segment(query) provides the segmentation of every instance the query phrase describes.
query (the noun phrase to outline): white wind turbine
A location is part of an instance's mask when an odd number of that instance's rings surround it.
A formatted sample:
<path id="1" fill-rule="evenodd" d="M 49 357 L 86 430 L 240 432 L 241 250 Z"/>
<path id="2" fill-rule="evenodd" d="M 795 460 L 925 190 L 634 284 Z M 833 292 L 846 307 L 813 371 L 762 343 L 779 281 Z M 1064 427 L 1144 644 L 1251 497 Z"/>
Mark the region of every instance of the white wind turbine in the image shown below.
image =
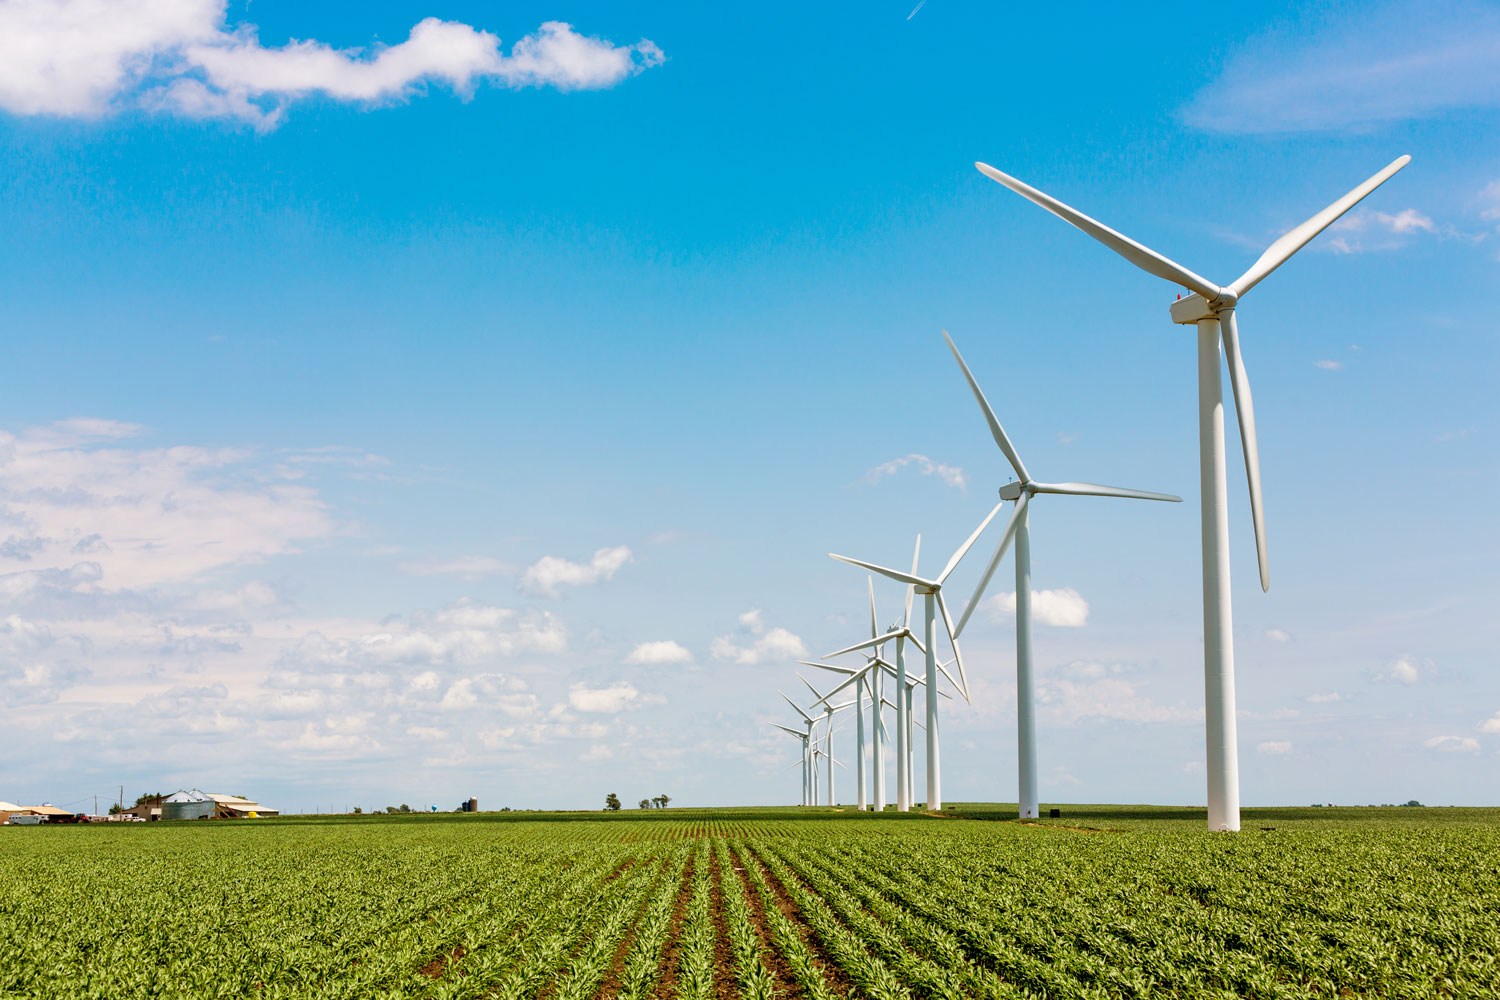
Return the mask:
<path id="1" fill-rule="evenodd" d="M 805 806 L 809 805 L 809 792 L 811 785 L 811 776 L 809 770 L 809 734 L 774 723 L 774 728 L 780 729 L 802 742 L 802 749 L 800 763 L 802 770 L 802 799 L 801 804 Z"/>
<path id="2" fill-rule="evenodd" d="M 873 586 L 871 582 L 872 638 L 825 655 L 824 660 L 866 648 L 880 648 L 890 640 L 896 643 L 896 676 L 901 690 L 906 687 L 904 644 L 909 641 L 925 653 L 925 648 L 908 626 L 910 615 L 913 588 L 908 586 L 902 623 L 881 635 L 874 635 L 877 629 L 873 612 Z M 907 811 L 911 806 L 909 761 L 910 728 L 905 721 L 907 699 L 901 697 L 895 705 L 898 720 L 896 748 L 897 774 L 897 811 Z M 872 673 L 872 722 L 877 742 L 874 774 L 876 810 L 883 811 L 885 803 L 883 745 L 879 742 L 885 734 L 881 705 L 884 700 L 882 692 L 883 677 L 880 671 Z M 913 573 L 920 553 L 920 534 L 916 540 L 913 561 Z"/>
<path id="3" fill-rule="evenodd" d="M 856 705 L 854 701 L 848 701 L 834 706 L 828 702 L 828 696 L 823 695 L 806 679 L 798 675 L 799 680 L 811 691 L 816 700 L 814 704 L 821 704 L 824 710 L 823 721 L 825 725 L 826 755 L 829 762 L 827 779 L 828 797 L 827 804 L 831 806 L 836 804 L 834 796 L 834 765 L 838 763 L 834 757 L 832 748 L 833 716 L 838 712 Z"/>
<path id="4" fill-rule="evenodd" d="M 902 631 L 908 631 L 910 598 L 913 591 L 925 596 L 925 620 L 924 639 L 926 699 L 926 807 L 929 812 L 942 809 L 937 711 L 938 672 L 935 623 L 936 612 L 941 611 L 959 675 L 959 682 L 954 684 L 968 702 L 969 693 L 954 626 L 941 592 L 945 581 L 1003 506 L 1003 500 L 989 513 L 975 530 L 953 554 L 940 574 L 931 580 L 916 575 L 917 555 L 914 553 L 913 570 L 907 573 L 833 553 L 831 557 L 883 575 L 908 585 L 907 617 L 903 620 Z M 903 751 L 909 743 L 906 706 L 909 702 L 901 645 L 898 641 L 898 743 Z M 898 811 L 907 811 L 911 806 L 909 766 L 898 768 Z"/>
<path id="5" fill-rule="evenodd" d="M 1180 502 L 1179 496 L 1079 482 L 1047 483 L 1034 482 L 949 334 L 943 334 L 983 413 L 995 441 L 1014 470 L 1018 480 L 999 489 L 1002 501 L 1013 501 L 1016 505 L 995 551 L 957 625 L 955 635 L 961 635 L 1013 538 L 1016 546 L 1016 669 L 1018 732 L 1018 809 L 1020 818 L 1036 818 L 1038 814 L 1037 768 L 1034 705 L 1034 676 L 1031 649 L 1032 624 L 1029 531 L 1029 503 L 1039 493 L 1127 498 Z"/>
<path id="6" fill-rule="evenodd" d="M 1226 287 L 1218 285 L 1040 191 L 984 163 L 975 163 L 981 172 L 1096 239 L 1144 271 L 1184 287 L 1191 293 L 1170 305 L 1172 322 L 1197 327 L 1201 512 L 1204 606 L 1208 824 L 1213 831 L 1238 831 L 1240 826 L 1227 504 L 1227 484 L 1221 376 L 1220 344 L 1229 370 L 1244 457 L 1262 590 L 1269 591 L 1269 576 L 1258 453 L 1251 395 L 1240 351 L 1236 314 L 1239 299 L 1343 214 L 1410 162 L 1404 154 L 1323 210 L 1278 238 L 1247 271 Z"/>
<path id="7" fill-rule="evenodd" d="M 898 695 L 901 705 L 880 696 L 880 703 L 898 711 L 898 719 L 906 719 L 905 738 L 899 742 L 897 755 L 898 777 L 903 774 L 909 789 L 912 783 L 911 694 L 916 687 L 925 685 L 925 681 L 913 675 L 906 675 L 878 655 L 867 659 L 866 667 L 857 669 L 815 661 L 797 661 L 802 664 L 821 668 L 843 674 L 846 679 L 817 701 L 823 704 L 852 684 L 858 687 L 868 684 L 873 687 L 882 674 L 889 675 L 900 687 L 904 682 L 905 698 Z M 879 737 L 886 733 L 883 715 L 876 705 L 873 724 Z M 938 663 L 938 668 L 951 682 L 952 678 L 946 668 L 953 664 L 953 660 Z M 884 801 L 877 795 L 878 811 L 883 810 Z M 951 700 L 951 696 L 939 689 L 939 697 Z M 888 638 L 901 629 L 897 628 L 883 638 Z M 861 715 L 859 732 L 863 733 L 863 721 Z M 861 810 L 864 801 L 861 794 Z"/>
<path id="8" fill-rule="evenodd" d="M 842 666 L 811 661 L 797 661 L 805 665 L 814 666 L 842 674 L 846 677 L 855 677 L 855 706 L 857 746 L 856 777 L 858 788 L 858 808 L 863 812 L 868 806 L 864 765 L 866 753 L 865 726 L 863 711 L 865 686 L 869 684 L 876 704 L 874 713 L 877 723 L 873 734 L 874 750 L 872 765 L 874 776 L 874 797 L 877 803 L 877 811 L 884 808 L 883 748 L 884 724 L 879 717 L 878 704 L 880 696 L 879 676 L 870 676 L 869 667 L 880 660 L 880 648 L 877 644 L 867 656 L 866 668 L 859 670 Z M 871 640 L 878 640 L 879 636 L 873 589 L 873 578 L 867 580 L 869 598 Z M 848 685 L 841 683 L 839 690 Z"/>
<path id="9" fill-rule="evenodd" d="M 816 724 L 816 718 L 805 711 L 784 693 L 778 690 L 778 694 L 801 716 L 806 727 L 804 737 L 804 752 L 807 762 L 805 773 L 805 805 L 816 805 L 817 792 L 814 773 L 815 761 L 813 755 L 814 746 L 813 731 Z"/>

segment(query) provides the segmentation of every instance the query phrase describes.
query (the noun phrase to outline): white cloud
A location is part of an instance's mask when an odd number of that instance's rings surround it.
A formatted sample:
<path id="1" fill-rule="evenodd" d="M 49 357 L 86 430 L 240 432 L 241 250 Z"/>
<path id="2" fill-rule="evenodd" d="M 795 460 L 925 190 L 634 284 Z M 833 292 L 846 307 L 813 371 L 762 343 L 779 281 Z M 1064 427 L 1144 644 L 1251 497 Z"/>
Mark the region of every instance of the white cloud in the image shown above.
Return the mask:
<path id="1" fill-rule="evenodd" d="M 215 590 L 201 592 L 184 603 L 186 607 L 197 610 L 227 612 L 266 608 L 277 604 L 279 599 L 273 587 L 260 581 L 251 581 L 236 590 L 231 591 Z"/>
<path id="2" fill-rule="evenodd" d="M 1323 359 L 1315 361 L 1314 365 L 1320 369 L 1333 371 L 1342 370 L 1344 366 L 1342 363 L 1334 360 Z"/>
<path id="3" fill-rule="evenodd" d="M 398 564 L 397 569 L 403 573 L 420 576 L 451 575 L 468 579 L 478 579 L 486 576 L 513 572 L 513 566 L 492 557 L 471 555 L 444 560 L 415 560 Z"/>
<path id="4" fill-rule="evenodd" d="M 448 736 L 447 730 L 426 726 L 409 726 L 405 731 L 409 735 L 425 742 L 432 742 L 445 740 Z"/>
<path id="5" fill-rule="evenodd" d="M 1303 23 L 1287 24 L 1246 40 L 1230 52 L 1217 79 L 1197 94 L 1182 113 L 1188 123 L 1210 130 L 1235 133 L 1361 130 L 1379 123 L 1430 116 L 1451 108 L 1500 106 L 1500 10 L 1479 0 L 1433 0 L 1423 3 L 1394 2 L 1307 7 Z"/>
<path id="6" fill-rule="evenodd" d="M 741 665 L 754 665 L 770 661 L 795 660 L 809 655 L 801 638 L 782 627 L 774 627 L 763 631 L 747 642 L 745 638 L 731 635 L 717 637 L 711 642 L 710 653 L 717 659 L 725 659 Z"/>
<path id="7" fill-rule="evenodd" d="M 1480 731 L 1493 734 L 1500 734 L 1500 710 L 1495 715 L 1479 724 L 1476 728 Z"/>
<path id="8" fill-rule="evenodd" d="M 1275 756 L 1289 755 L 1293 750 L 1293 744 L 1289 741 L 1266 741 L 1258 744 L 1257 751 L 1260 755 Z"/>
<path id="9" fill-rule="evenodd" d="M 1471 737 L 1464 737 L 1445 735 L 1430 738 L 1424 741 L 1423 746 L 1427 748 L 1443 752 L 1470 753 L 1478 752 L 1480 748 L 1478 741 Z"/>
<path id="10" fill-rule="evenodd" d="M 609 579 L 624 565 L 633 559 L 629 547 L 621 546 L 597 549 L 588 564 L 572 562 L 559 557 L 545 556 L 527 569 L 521 583 L 523 589 L 532 593 L 553 597 L 559 596 L 558 588 L 563 585 L 577 586 L 590 584 Z"/>
<path id="11" fill-rule="evenodd" d="M 579 756 L 579 760 L 583 762 L 592 762 L 612 759 L 614 754 L 610 747 L 603 744 L 592 744 L 586 751 Z"/>
<path id="12" fill-rule="evenodd" d="M 466 98 L 483 82 L 513 88 L 550 86 L 563 91 L 606 88 L 665 60 L 662 51 L 648 39 L 622 46 L 574 31 L 571 25 L 551 20 L 515 43 L 506 55 L 497 36 L 461 23 L 424 18 L 397 45 L 339 50 L 315 40 L 294 40 L 280 47 L 263 47 L 252 24 L 226 24 L 227 0 L 0 0 L 0 107 L 15 114 L 96 117 L 133 106 L 196 118 L 235 118 L 264 129 L 275 126 L 291 101 L 313 94 L 365 104 L 405 100 L 428 82 L 441 82 Z"/>
<path id="13" fill-rule="evenodd" d="M 753 609 L 739 615 L 738 620 L 740 625 L 756 634 L 764 632 L 763 613 L 762 609 Z"/>
<path id="14" fill-rule="evenodd" d="M 912 453 L 902 457 L 885 462 L 867 471 L 862 478 L 865 483 L 873 484 L 885 477 L 893 475 L 903 468 L 914 465 L 923 476 L 936 476 L 948 485 L 962 490 L 966 487 L 967 481 L 964 471 L 961 467 L 945 464 L 918 453 Z"/>
<path id="15" fill-rule="evenodd" d="M 0 432 L 0 505 L 6 509 L 12 536 L 0 550 L 0 573 L 44 567 L 75 574 L 69 589 L 80 589 L 79 566 L 91 566 L 94 577 L 84 589 L 110 591 L 192 581 L 217 568 L 262 562 L 273 556 L 297 551 L 297 542 L 328 537 L 335 528 L 314 490 L 275 479 L 253 463 L 254 454 L 237 449 L 184 446 L 161 448 L 123 447 L 120 442 L 140 432 L 138 427 L 109 421 L 77 419 L 11 434 Z M 39 584 L 64 586 L 56 580 L 24 577 L 12 583 L 29 590 Z"/>
<path id="16" fill-rule="evenodd" d="M 1283 630 L 1274 628 L 1266 631 L 1265 634 L 1267 638 L 1277 642 L 1288 642 L 1291 638 L 1289 634 Z"/>
<path id="17" fill-rule="evenodd" d="M 572 684 L 569 691 L 568 700 L 569 707 L 582 712 L 617 714 L 633 704 L 640 698 L 640 693 L 627 681 L 619 681 L 612 685 L 601 688 L 590 688 L 581 682 Z"/>
<path id="18" fill-rule="evenodd" d="M 659 664 L 690 663 L 693 658 L 691 652 L 676 642 L 671 640 L 641 642 L 627 656 L 625 662 L 629 664 Z"/>
<path id="19" fill-rule="evenodd" d="M 1037 701 L 1052 722 L 1070 725 L 1086 720 L 1110 720 L 1130 722 L 1190 722 L 1202 719 L 1202 709 L 1158 704 L 1140 690 L 1140 684 L 1121 675 L 1129 672 L 1125 666 L 1076 661 L 1061 669 L 1062 677 L 1042 677 L 1037 686 Z"/>
<path id="20" fill-rule="evenodd" d="M 1345 700 L 1344 696 L 1337 692 L 1328 692 L 1324 693 L 1316 693 L 1308 696 L 1306 700 L 1311 703 L 1317 704 L 1334 703 Z"/>
<path id="21" fill-rule="evenodd" d="M 486 673 L 458 679 L 449 686 L 438 707 L 445 711 L 474 709 L 496 709 L 513 717 L 525 717 L 536 713 L 541 706 L 535 695 L 527 691 L 525 681 L 495 673 Z"/>
<path id="22" fill-rule="evenodd" d="M 1032 595 L 1032 619 L 1035 623 L 1058 627 L 1081 627 L 1087 624 L 1089 606 L 1086 600 L 1075 590 L 1070 587 L 1050 590 L 1033 590 Z M 984 603 L 992 619 L 996 621 L 1009 621 L 1013 619 L 1016 607 L 1016 592 L 1006 592 L 985 599 Z"/>
<path id="23" fill-rule="evenodd" d="M 1415 684 L 1434 673 L 1435 667 L 1430 660 L 1421 660 L 1408 655 L 1403 655 L 1394 662 L 1385 673 L 1378 675 L 1377 679 L 1386 680 L 1409 685 Z"/>
<path id="24" fill-rule="evenodd" d="M 1318 249 L 1324 249 L 1339 253 L 1356 253 L 1395 250 L 1405 246 L 1411 237 L 1419 233 L 1437 236 L 1456 237 L 1462 235 L 1448 227 L 1438 227 L 1429 216 L 1409 207 L 1393 214 L 1360 207 L 1350 212 L 1329 227 L 1330 238 L 1315 245 Z"/>

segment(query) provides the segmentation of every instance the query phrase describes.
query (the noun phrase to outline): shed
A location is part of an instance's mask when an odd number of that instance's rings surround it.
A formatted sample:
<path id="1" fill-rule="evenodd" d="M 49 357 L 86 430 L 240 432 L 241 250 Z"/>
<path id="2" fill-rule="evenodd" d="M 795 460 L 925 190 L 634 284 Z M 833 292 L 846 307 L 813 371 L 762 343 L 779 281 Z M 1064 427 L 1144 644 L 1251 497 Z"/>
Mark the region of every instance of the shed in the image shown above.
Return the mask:
<path id="1" fill-rule="evenodd" d="M 240 796 L 211 793 L 206 794 L 215 804 L 215 815 L 221 818 L 261 818 L 279 815 L 280 811 L 262 806 L 258 803 Z"/>

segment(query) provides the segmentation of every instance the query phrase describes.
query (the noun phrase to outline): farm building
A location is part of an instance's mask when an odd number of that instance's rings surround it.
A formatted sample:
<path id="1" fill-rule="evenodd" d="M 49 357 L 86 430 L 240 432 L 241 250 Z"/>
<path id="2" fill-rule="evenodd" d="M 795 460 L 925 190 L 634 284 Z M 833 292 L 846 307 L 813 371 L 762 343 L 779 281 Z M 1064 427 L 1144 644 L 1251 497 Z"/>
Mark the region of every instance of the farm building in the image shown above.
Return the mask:
<path id="1" fill-rule="evenodd" d="M 7 822 L 11 813 L 18 812 L 23 807 L 0 799 L 0 824 Z"/>

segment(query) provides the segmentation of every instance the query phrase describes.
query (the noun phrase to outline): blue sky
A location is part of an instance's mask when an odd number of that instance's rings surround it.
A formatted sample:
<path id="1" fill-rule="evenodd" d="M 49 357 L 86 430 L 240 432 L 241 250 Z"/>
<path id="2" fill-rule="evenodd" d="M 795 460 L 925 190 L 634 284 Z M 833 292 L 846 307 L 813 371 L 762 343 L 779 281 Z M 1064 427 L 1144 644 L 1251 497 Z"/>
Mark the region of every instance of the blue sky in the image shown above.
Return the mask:
<path id="1" fill-rule="evenodd" d="M 1048 498 L 1032 514 L 1034 581 L 1054 610 L 1037 630 L 1043 801 L 1203 801 L 1194 341 L 1166 317 L 1174 292 L 975 172 L 990 161 L 1222 283 L 1239 274 L 1271 240 L 1404 152 L 1414 163 L 1250 295 L 1240 319 L 1261 439 L 1273 589 L 1259 593 L 1242 478 L 1230 464 L 1242 785 L 1245 802 L 1492 802 L 1500 731 L 1493 527 L 1496 329 L 1479 293 L 1500 281 L 1500 12 L 1490 3 L 1034 9 L 948 3 L 825 6 L 332 4 L 0 0 L 0 335 L 10 376 L 0 397 L 0 799 L 54 801 L 183 785 L 251 793 L 287 809 L 457 802 L 582 808 L 667 792 L 680 804 L 785 803 L 797 794 L 779 689 L 796 687 L 792 661 L 857 639 L 865 580 L 826 551 L 900 563 L 919 531 L 930 571 L 973 529 L 1008 474 L 938 333 L 952 331 L 1033 473 L 1179 493 L 1181 506 Z M 947 799 L 1014 799 L 1013 630 L 999 605 L 981 611 L 964 642 L 976 699 L 944 720 Z M 971 588 L 991 539 L 957 573 L 956 593 Z M 879 590 L 886 619 L 901 597 Z"/>

